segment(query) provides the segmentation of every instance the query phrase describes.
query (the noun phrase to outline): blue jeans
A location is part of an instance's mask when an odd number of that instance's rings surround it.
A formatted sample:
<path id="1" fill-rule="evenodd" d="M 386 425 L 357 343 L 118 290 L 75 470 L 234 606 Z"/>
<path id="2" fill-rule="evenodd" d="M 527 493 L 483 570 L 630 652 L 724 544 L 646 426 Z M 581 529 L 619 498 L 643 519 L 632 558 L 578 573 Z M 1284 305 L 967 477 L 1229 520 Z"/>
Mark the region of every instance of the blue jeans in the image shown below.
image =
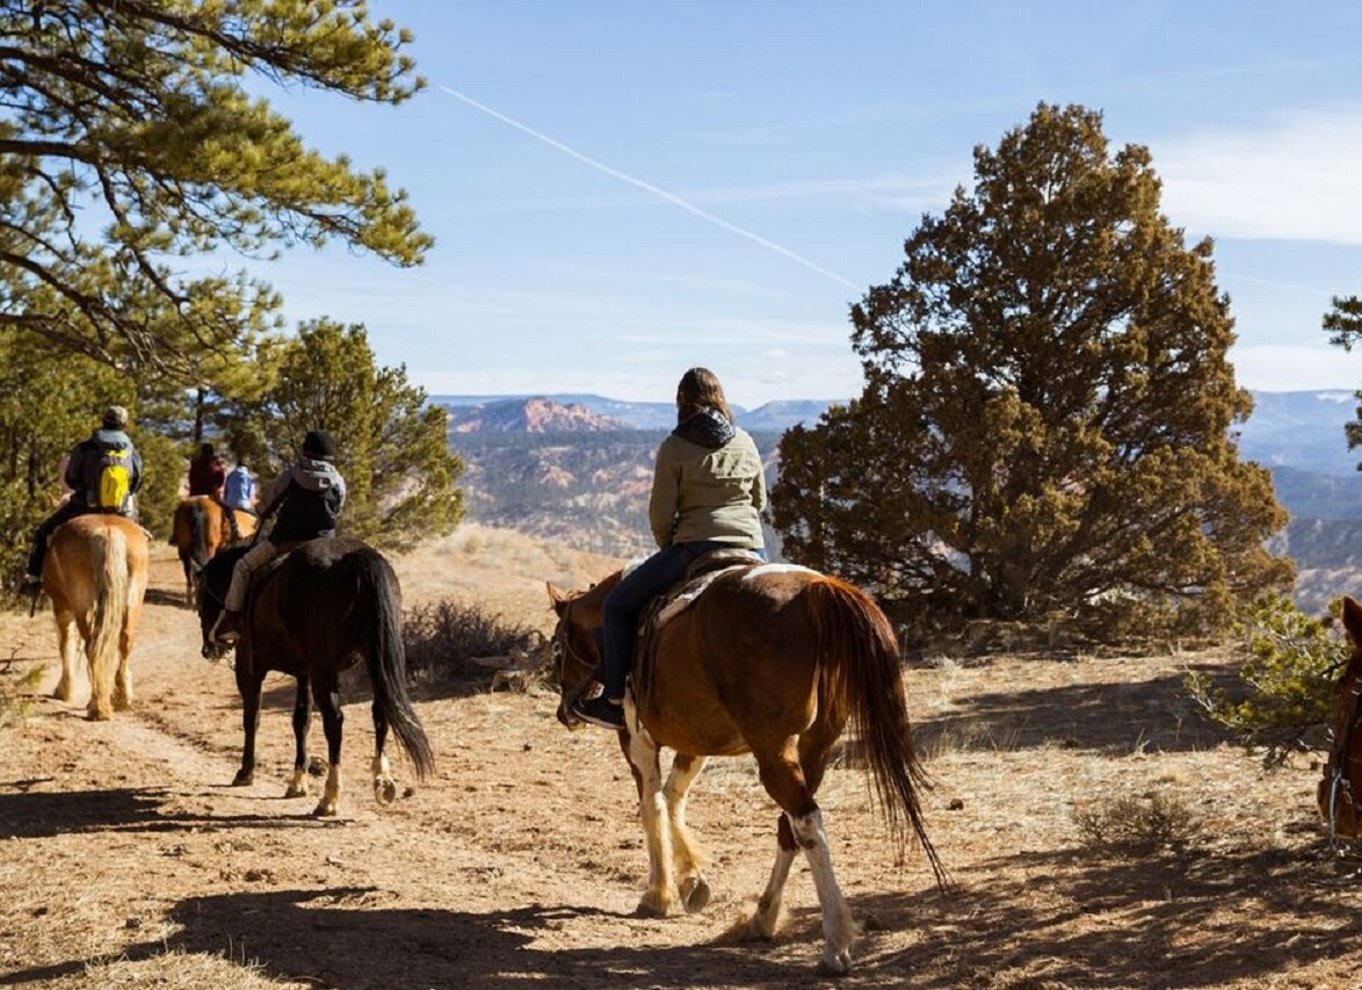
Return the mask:
<path id="1" fill-rule="evenodd" d="M 657 551 L 626 575 L 607 595 L 604 602 L 603 682 L 605 698 L 618 699 L 623 697 L 626 680 L 632 664 L 639 617 L 653 597 L 664 591 L 682 578 L 692 561 L 708 551 L 724 548 L 735 549 L 732 544 L 716 541 L 696 541 L 669 545 Z M 755 550 L 761 557 L 765 559 L 764 550 Z"/>

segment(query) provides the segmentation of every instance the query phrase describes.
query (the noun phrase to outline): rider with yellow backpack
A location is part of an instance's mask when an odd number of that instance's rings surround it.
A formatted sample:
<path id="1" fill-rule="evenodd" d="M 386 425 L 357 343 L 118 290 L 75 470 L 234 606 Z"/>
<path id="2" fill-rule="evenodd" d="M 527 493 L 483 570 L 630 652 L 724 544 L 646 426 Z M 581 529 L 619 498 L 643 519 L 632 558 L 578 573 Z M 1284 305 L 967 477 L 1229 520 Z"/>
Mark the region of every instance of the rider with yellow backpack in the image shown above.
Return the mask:
<path id="1" fill-rule="evenodd" d="M 97 512 L 112 513 L 135 517 L 135 496 L 142 482 L 142 464 L 140 456 L 126 432 L 128 413 L 123 406 L 110 406 L 104 413 L 101 427 L 74 447 L 68 457 L 64 479 L 73 494 L 37 528 L 27 570 L 29 584 L 40 582 L 48 540 L 59 526 L 80 515 Z"/>

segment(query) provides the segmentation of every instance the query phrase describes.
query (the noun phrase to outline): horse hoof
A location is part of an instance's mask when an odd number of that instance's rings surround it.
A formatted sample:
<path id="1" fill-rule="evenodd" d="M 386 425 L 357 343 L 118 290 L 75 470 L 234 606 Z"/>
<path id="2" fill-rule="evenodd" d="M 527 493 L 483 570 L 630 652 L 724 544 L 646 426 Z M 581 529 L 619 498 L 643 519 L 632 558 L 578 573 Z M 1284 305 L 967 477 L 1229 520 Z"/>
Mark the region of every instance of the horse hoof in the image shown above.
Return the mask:
<path id="1" fill-rule="evenodd" d="M 336 805 L 323 801 L 316 807 L 312 813 L 314 817 L 335 817 L 338 813 L 338 809 Z"/>
<path id="2" fill-rule="evenodd" d="M 87 709 L 86 718 L 89 721 L 101 721 L 110 720 L 112 716 L 112 712 L 106 709 L 92 708 Z"/>
<path id="3" fill-rule="evenodd" d="M 391 779 L 381 779 L 374 782 L 375 800 L 381 805 L 387 806 L 393 804 L 397 798 L 397 788 L 395 782 Z"/>
<path id="4" fill-rule="evenodd" d="M 671 914 L 675 904 L 675 894 L 663 895 L 648 890 L 641 899 L 636 910 L 636 914 L 641 917 L 656 918 L 664 918 Z"/>
<path id="5" fill-rule="evenodd" d="M 704 877 L 699 875 L 687 878 L 681 885 L 680 893 L 688 913 L 696 913 L 701 911 L 709 904 L 711 897 L 711 889 Z"/>
<path id="6" fill-rule="evenodd" d="M 308 796 L 308 791 L 306 787 L 297 787 L 290 785 L 286 790 L 284 797 L 286 799 L 290 799 L 304 797 Z"/>
<path id="7" fill-rule="evenodd" d="M 243 786 L 247 786 L 253 784 L 253 771 L 239 770 L 232 781 L 232 786 L 236 787 Z"/>
<path id="8" fill-rule="evenodd" d="M 64 702 L 69 702 L 74 693 L 70 685 L 63 683 L 59 683 L 54 690 L 52 696 L 55 699 Z"/>
<path id="9" fill-rule="evenodd" d="M 837 977 L 843 976 L 849 973 L 852 964 L 849 949 L 834 954 L 830 950 L 826 950 L 823 955 L 818 966 L 818 970 L 821 975 Z"/>

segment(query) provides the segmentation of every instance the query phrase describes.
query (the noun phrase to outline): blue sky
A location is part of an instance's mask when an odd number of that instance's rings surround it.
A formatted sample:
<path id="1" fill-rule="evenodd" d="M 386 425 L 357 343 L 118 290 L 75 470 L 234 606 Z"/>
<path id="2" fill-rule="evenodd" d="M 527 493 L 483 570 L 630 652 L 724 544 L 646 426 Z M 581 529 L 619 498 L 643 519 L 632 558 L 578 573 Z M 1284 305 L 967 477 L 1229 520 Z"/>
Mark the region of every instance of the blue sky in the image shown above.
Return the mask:
<path id="1" fill-rule="evenodd" d="M 255 271 L 283 291 L 291 320 L 325 315 L 366 325 L 380 361 L 406 364 L 410 378 L 434 393 L 595 392 L 623 399 L 666 401 L 685 368 L 700 363 L 718 372 L 732 400 L 749 407 L 778 398 L 844 398 L 860 393 L 860 369 L 850 349 L 847 309 L 867 287 L 890 279 L 921 213 L 941 211 L 955 185 L 971 180 L 971 150 L 1025 121 L 1039 100 L 1101 108 L 1110 140 L 1147 144 L 1164 185 L 1164 212 L 1190 237 L 1215 236 L 1219 286 L 1230 295 L 1240 340 L 1231 354 L 1242 385 L 1269 390 L 1362 387 L 1362 359 L 1331 348 L 1318 325 L 1332 295 L 1362 292 L 1362 3 L 1342 2 L 905 3 L 449 3 L 432 0 L 371 0 L 372 10 L 414 30 L 413 54 L 430 87 L 400 108 L 362 106 L 308 90 L 266 92 L 312 145 L 389 171 L 438 242 L 422 267 L 406 271 L 342 249 L 296 250 Z"/>

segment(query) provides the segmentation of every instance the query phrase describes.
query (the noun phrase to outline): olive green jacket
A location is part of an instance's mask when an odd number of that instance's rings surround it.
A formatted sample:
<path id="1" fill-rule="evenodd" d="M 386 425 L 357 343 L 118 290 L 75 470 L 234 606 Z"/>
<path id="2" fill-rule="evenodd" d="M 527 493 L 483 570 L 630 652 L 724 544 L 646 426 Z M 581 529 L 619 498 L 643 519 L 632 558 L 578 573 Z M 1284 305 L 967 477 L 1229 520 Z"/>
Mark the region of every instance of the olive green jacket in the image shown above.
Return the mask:
<path id="1" fill-rule="evenodd" d="M 658 448 L 649 511 L 651 529 L 659 547 L 691 541 L 717 541 L 752 550 L 765 547 L 760 515 L 766 504 L 766 490 L 760 455 L 749 434 L 735 427 L 733 438 L 715 450 L 673 434 L 667 437 Z"/>

